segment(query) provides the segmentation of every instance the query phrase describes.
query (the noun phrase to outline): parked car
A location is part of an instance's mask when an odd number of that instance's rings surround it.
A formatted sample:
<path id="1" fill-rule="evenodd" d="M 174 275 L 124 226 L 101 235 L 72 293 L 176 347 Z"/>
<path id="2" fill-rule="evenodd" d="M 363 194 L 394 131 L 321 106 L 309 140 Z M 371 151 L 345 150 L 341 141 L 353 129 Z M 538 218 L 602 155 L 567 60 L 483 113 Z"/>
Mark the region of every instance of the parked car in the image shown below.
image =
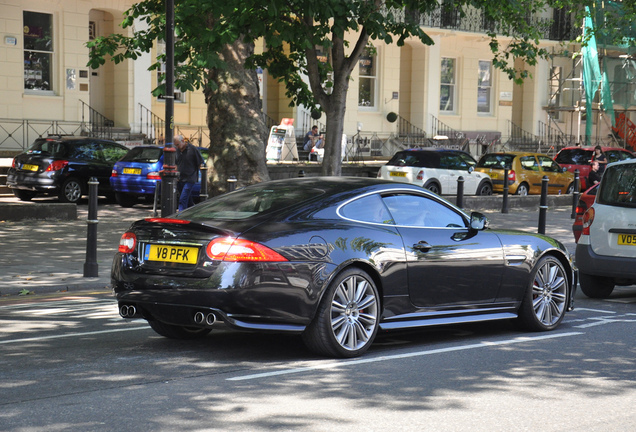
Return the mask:
<path id="1" fill-rule="evenodd" d="M 597 183 L 579 195 L 579 199 L 577 205 L 575 209 L 575 219 L 572 228 L 573 233 L 575 238 L 575 242 L 578 242 L 583 228 L 583 217 L 586 211 L 591 207 L 595 200 L 598 189 L 598 183 Z"/>
<path id="2" fill-rule="evenodd" d="M 591 163 L 594 153 L 594 146 L 588 146 L 584 147 L 565 147 L 558 152 L 554 159 L 561 166 L 566 168 L 573 174 L 575 170 L 579 169 L 580 186 L 579 190 L 583 191 L 591 186 L 587 181 L 591 168 Z M 626 149 L 614 147 L 601 147 L 607 158 L 608 163 L 634 158 L 634 154 Z"/>
<path id="3" fill-rule="evenodd" d="M 475 170 L 489 175 L 493 183 L 494 192 L 503 192 L 504 184 L 504 168 L 508 169 L 508 181 L 509 193 L 518 195 L 541 194 L 543 176 L 548 176 L 548 194 L 567 194 L 572 193 L 574 186 L 574 175 L 561 167 L 547 155 L 539 153 L 519 152 L 499 152 L 482 155 Z"/>
<path id="4" fill-rule="evenodd" d="M 451 195 L 457 193 L 458 177 L 464 177 L 464 193 L 468 195 L 491 195 L 493 189 L 491 179 L 486 175 L 474 170 L 476 163 L 475 159 L 469 154 L 463 151 L 446 149 L 410 149 L 397 152 L 378 172 L 377 178 L 403 183 L 408 183 L 421 186 L 437 194 Z"/>
<path id="5" fill-rule="evenodd" d="M 116 195 L 117 202 L 124 207 L 133 207 L 141 197 L 152 203 L 157 183 L 161 181 L 160 172 L 163 168 L 163 146 L 144 145 L 134 147 L 119 161 L 113 167 L 110 179 L 110 183 Z M 201 183 L 199 174 L 199 182 L 194 186 L 193 195 L 195 201 L 199 199 Z M 207 161 L 209 149 L 198 147 L 203 159 Z"/>
<path id="6" fill-rule="evenodd" d="M 114 164 L 129 151 L 127 147 L 114 141 L 83 137 L 57 136 L 50 136 L 46 138 L 39 138 L 24 152 L 15 157 L 7 175 L 7 184 L 21 201 L 29 201 L 38 194 L 57 195 L 61 202 L 70 203 L 77 203 L 83 196 L 88 194 L 88 180 L 93 177 L 99 181 L 98 194 L 113 197 L 114 193 L 110 186 L 109 178 Z"/>
<path id="7" fill-rule="evenodd" d="M 595 202 L 584 214 L 582 223 L 582 232 L 576 247 L 576 262 L 580 272 L 580 285 L 584 294 L 593 298 L 604 298 L 609 296 L 617 285 L 636 285 L 636 159 L 616 162 L 608 165 L 598 188 Z"/>
<path id="8" fill-rule="evenodd" d="M 112 285 L 122 318 L 144 318 L 159 335 L 186 340 L 206 336 L 219 320 L 231 328 L 254 331 L 274 331 L 301 334 L 306 345 L 316 353 L 338 357 L 359 356 L 369 348 L 379 329 L 386 330 L 423 326 L 514 318 L 531 331 L 554 330 L 571 307 L 577 277 L 570 255 L 561 243 L 549 237 L 517 231 L 487 230 L 487 218 L 478 212 L 470 215 L 436 195 L 418 186 L 362 177 L 311 177 L 264 182 L 212 198 L 168 218 L 148 218 L 134 222 L 122 236 L 111 269 Z"/>

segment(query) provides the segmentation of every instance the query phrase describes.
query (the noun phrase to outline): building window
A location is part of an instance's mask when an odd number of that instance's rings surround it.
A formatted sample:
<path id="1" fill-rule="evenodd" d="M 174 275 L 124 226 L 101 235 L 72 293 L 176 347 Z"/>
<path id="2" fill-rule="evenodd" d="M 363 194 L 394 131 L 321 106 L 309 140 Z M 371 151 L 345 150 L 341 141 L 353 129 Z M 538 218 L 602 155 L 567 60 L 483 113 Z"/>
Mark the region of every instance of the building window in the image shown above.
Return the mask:
<path id="1" fill-rule="evenodd" d="M 375 48 L 366 48 L 359 60 L 359 88 L 358 103 L 359 107 L 372 108 L 377 107 L 376 98 L 377 72 L 377 54 Z"/>
<path id="2" fill-rule="evenodd" d="M 23 13 L 24 51 L 24 86 L 25 90 L 52 92 L 53 48 L 53 38 L 52 15 L 48 14 L 24 11 Z"/>
<path id="3" fill-rule="evenodd" d="M 492 111 L 492 106 L 491 102 L 492 96 L 492 66 L 490 61 L 479 61 L 478 82 L 478 113 L 483 114 L 490 114 Z"/>
<path id="4" fill-rule="evenodd" d="M 442 58 L 441 63 L 441 74 L 440 97 L 440 111 L 448 113 L 455 111 L 456 87 L 456 59 L 450 58 Z"/>
<path id="5" fill-rule="evenodd" d="M 164 82 L 164 79 L 166 71 L 166 65 L 164 61 L 161 61 L 159 69 L 157 69 L 157 81 L 158 85 Z M 174 88 L 174 101 L 177 102 L 182 102 L 182 103 L 186 101 L 185 94 L 178 89 Z M 164 55 L 166 50 L 165 41 L 161 40 L 157 40 L 157 56 Z M 163 94 L 158 96 L 158 100 L 164 100 L 165 98 Z"/>

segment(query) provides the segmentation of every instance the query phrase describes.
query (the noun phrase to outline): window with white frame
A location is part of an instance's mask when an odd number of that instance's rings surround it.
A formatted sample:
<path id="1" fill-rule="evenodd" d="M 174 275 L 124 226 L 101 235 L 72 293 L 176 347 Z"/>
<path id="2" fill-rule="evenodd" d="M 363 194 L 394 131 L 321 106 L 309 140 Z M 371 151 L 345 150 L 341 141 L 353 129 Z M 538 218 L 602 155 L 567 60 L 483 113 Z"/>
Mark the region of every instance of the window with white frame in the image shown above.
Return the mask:
<path id="1" fill-rule="evenodd" d="M 377 106 L 376 96 L 377 76 L 377 52 L 375 48 L 370 47 L 365 49 L 359 60 L 359 81 L 358 106 L 366 108 L 376 108 Z"/>
<path id="2" fill-rule="evenodd" d="M 24 54 L 24 88 L 27 90 L 52 93 L 53 89 L 53 59 L 54 51 L 53 28 L 53 20 L 51 14 L 23 11 L 23 32 Z"/>
<path id="3" fill-rule="evenodd" d="M 166 72 L 166 63 L 162 61 L 160 65 L 159 69 L 157 69 L 157 84 L 163 83 Z M 174 88 L 174 102 L 186 102 L 185 94 L 178 89 Z M 161 40 L 157 40 L 157 56 L 165 54 L 166 48 L 165 41 Z M 160 101 L 165 99 L 164 95 L 160 95 L 158 98 Z"/>
<path id="4" fill-rule="evenodd" d="M 490 61 L 479 61 L 478 72 L 478 95 L 477 102 L 479 114 L 490 114 L 492 111 L 492 65 Z"/>
<path id="5" fill-rule="evenodd" d="M 456 59 L 452 58 L 442 58 L 441 61 L 440 95 L 440 112 L 450 113 L 455 111 L 456 91 Z"/>

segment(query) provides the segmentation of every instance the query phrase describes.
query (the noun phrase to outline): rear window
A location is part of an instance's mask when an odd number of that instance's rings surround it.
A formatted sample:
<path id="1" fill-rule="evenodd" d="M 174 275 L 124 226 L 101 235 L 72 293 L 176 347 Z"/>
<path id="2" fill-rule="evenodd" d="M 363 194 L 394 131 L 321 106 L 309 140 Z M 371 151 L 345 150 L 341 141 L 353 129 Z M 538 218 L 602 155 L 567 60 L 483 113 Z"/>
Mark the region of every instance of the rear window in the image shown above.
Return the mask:
<path id="1" fill-rule="evenodd" d="M 440 156 L 438 153 L 430 151 L 404 151 L 396 153 L 387 164 L 389 166 L 407 166 L 412 167 L 435 168 L 439 168 L 440 164 Z"/>
<path id="2" fill-rule="evenodd" d="M 38 139 L 31 145 L 27 151 L 28 154 L 52 156 L 57 157 L 65 157 L 67 154 L 67 147 L 63 142 L 55 140 L 43 139 Z"/>
<path id="3" fill-rule="evenodd" d="M 157 148 L 149 147 L 133 147 L 121 160 L 125 162 L 155 163 L 158 162 L 163 152 L 163 149 L 158 147 Z"/>
<path id="4" fill-rule="evenodd" d="M 604 172 L 600 187 L 596 199 L 598 203 L 606 205 L 626 207 L 636 207 L 636 164 L 627 164 L 608 167 Z"/>
<path id="5" fill-rule="evenodd" d="M 592 158 L 593 153 L 591 150 L 587 150 L 578 148 L 576 149 L 565 149 L 560 151 L 555 159 L 556 162 L 560 164 L 579 165 L 589 165 Z"/>
<path id="6" fill-rule="evenodd" d="M 277 185 L 273 187 L 264 185 L 256 185 L 232 193 L 221 195 L 184 211 L 179 215 L 195 221 L 216 220 L 240 220 L 287 208 L 314 198 L 324 193 L 320 188 L 310 187 L 302 189 L 297 187 Z"/>
<path id="7" fill-rule="evenodd" d="M 485 154 L 479 161 L 477 166 L 485 168 L 503 169 L 507 168 L 510 169 L 515 156 L 514 155 L 500 154 Z"/>

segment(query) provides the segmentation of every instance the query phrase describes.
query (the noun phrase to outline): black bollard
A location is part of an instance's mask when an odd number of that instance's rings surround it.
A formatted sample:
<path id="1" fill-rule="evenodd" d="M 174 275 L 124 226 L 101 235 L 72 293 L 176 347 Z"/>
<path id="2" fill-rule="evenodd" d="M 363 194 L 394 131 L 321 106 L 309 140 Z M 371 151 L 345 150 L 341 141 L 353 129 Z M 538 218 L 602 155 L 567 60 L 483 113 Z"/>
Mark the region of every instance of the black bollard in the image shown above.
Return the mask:
<path id="1" fill-rule="evenodd" d="M 578 205 L 579 198 L 580 192 L 579 193 L 580 187 L 580 174 L 578 169 L 577 168 L 574 172 L 575 175 L 574 180 L 574 187 L 573 192 L 572 207 L 571 218 L 575 220 L 576 214 L 576 208 Z"/>
<path id="2" fill-rule="evenodd" d="M 508 202 L 509 184 L 508 177 L 509 173 L 508 168 L 504 168 L 503 190 L 502 213 L 507 214 L 508 212 Z"/>
<path id="3" fill-rule="evenodd" d="M 463 208 L 464 185 L 464 180 L 463 176 L 459 176 L 457 180 L 457 199 L 456 203 L 457 207 L 462 208 Z"/>
<path id="4" fill-rule="evenodd" d="M 98 277 L 97 251 L 97 227 L 98 221 L 97 217 L 98 199 L 98 188 L 99 182 L 95 177 L 91 177 L 88 182 L 89 188 L 89 200 L 87 224 L 87 235 L 86 258 L 84 265 L 84 277 Z"/>
<path id="5" fill-rule="evenodd" d="M 539 213 L 538 234 L 545 234 L 546 217 L 547 209 L 548 209 L 547 202 L 547 198 L 548 184 L 549 180 L 547 176 L 543 176 L 542 180 L 541 193 L 540 200 Z"/>
<path id="6" fill-rule="evenodd" d="M 230 176 L 227 181 L 227 192 L 232 192 L 235 190 L 236 186 L 237 180 L 235 176 Z"/>
<path id="7" fill-rule="evenodd" d="M 208 169 L 206 165 L 202 165 L 200 169 L 201 175 L 200 201 L 201 202 L 202 202 L 208 199 L 209 195 L 208 194 L 208 179 L 207 175 Z"/>

